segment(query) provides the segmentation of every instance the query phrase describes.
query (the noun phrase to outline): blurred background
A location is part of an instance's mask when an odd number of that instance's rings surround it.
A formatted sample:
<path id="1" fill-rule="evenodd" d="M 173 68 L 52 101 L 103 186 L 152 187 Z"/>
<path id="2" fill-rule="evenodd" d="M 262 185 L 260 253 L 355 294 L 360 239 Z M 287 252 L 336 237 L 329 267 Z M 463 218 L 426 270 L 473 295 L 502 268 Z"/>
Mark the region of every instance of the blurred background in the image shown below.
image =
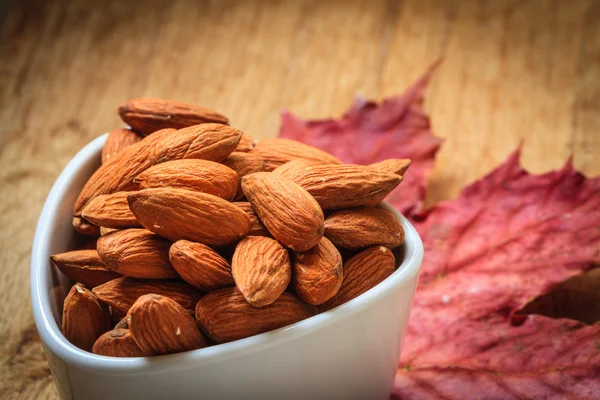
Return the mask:
<path id="1" fill-rule="evenodd" d="M 426 104 L 436 135 L 445 139 L 429 183 L 428 204 L 455 197 L 463 186 L 488 172 L 522 143 L 524 167 L 536 173 L 560 167 L 572 154 L 576 168 L 590 176 L 600 174 L 600 1 L 507 1 L 379 0 L 357 1 L 274 1 L 108 0 L 97 2 L 84 0 L 22 1 L 3 2 L 0 45 L 0 335 L 0 397 L 54 398 L 56 394 L 30 312 L 28 263 L 36 220 L 52 183 L 73 155 L 92 138 L 121 125 L 115 107 L 126 99 L 143 96 L 162 97 L 206 106 L 229 116 L 232 124 L 257 138 L 273 137 L 279 130 L 279 112 L 285 108 L 304 118 L 324 118 L 341 116 L 357 94 L 374 101 L 400 93 L 440 57 L 444 58 L 429 87 Z"/>

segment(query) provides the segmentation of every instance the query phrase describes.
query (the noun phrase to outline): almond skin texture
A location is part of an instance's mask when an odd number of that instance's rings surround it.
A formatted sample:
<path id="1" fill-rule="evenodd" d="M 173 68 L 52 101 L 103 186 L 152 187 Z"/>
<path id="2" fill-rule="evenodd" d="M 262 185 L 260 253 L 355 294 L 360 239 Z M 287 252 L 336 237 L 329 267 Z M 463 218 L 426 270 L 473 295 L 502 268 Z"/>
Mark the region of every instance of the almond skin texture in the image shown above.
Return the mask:
<path id="1" fill-rule="evenodd" d="M 230 154 L 222 163 L 236 172 L 240 178 L 251 173 L 264 171 L 264 161 L 259 157 L 252 152 L 246 153 L 236 151 Z"/>
<path id="2" fill-rule="evenodd" d="M 249 304 L 256 307 L 263 307 L 272 303 L 284 292 L 291 279 L 291 269 L 289 255 L 283 246 L 275 240 L 267 237 L 255 236 L 248 236 L 240 241 L 235 250 L 232 260 L 232 273 L 237 287 Z"/>
<path id="3" fill-rule="evenodd" d="M 120 152 L 127 147 L 140 141 L 143 138 L 138 134 L 130 129 L 120 128 L 110 132 L 103 147 L 102 154 L 102 165 L 110 161 Z"/>
<path id="4" fill-rule="evenodd" d="M 145 229 L 127 229 L 119 231 L 112 232 L 100 237 L 97 244 L 98 253 L 103 263 L 112 270 L 124 276 L 145 279 L 167 279 L 180 277 L 169 261 L 169 254 L 170 242 Z"/>
<path id="5" fill-rule="evenodd" d="M 155 294 L 147 294 L 139 298 L 131 308 L 128 314 L 129 329 L 135 341 L 143 352 L 150 356 L 177 353 L 201 348 L 206 345 L 203 335 L 199 331 L 194 319 L 188 312 L 175 301 L 167 297 Z"/>
<path id="6" fill-rule="evenodd" d="M 411 159 L 387 159 L 376 163 L 370 164 L 370 167 L 374 168 L 380 171 L 387 172 L 403 176 L 406 172 L 411 164 Z"/>
<path id="7" fill-rule="evenodd" d="M 98 236 L 100 233 L 99 227 L 95 225 L 80 217 L 73 217 L 72 223 L 74 230 L 79 233 L 86 236 Z"/>
<path id="8" fill-rule="evenodd" d="M 116 328 L 105 333 L 98 338 L 94 344 L 92 351 L 95 354 L 113 357 L 144 357 L 148 355 L 139 347 L 128 329 Z"/>
<path id="9" fill-rule="evenodd" d="M 252 152 L 261 157 L 265 163 L 265 171 L 271 171 L 280 166 L 294 159 L 304 159 L 326 164 L 342 164 L 339 159 L 321 150 L 303 143 L 287 139 L 276 138 L 263 139 L 258 141 Z"/>
<path id="10" fill-rule="evenodd" d="M 101 227 L 100 228 L 100 235 L 103 236 L 107 234 L 113 232 L 121 230 L 119 229 L 113 228 Z"/>
<path id="11" fill-rule="evenodd" d="M 139 223 L 129 208 L 127 197 L 131 192 L 122 191 L 110 194 L 96 196 L 86 204 L 82 211 L 82 217 L 100 227 L 115 228 L 125 228 L 140 227 Z"/>
<path id="12" fill-rule="evenodd" d="M 301 300 L 309 304 L 318 305 L 323 303 L 332 298 L 338 291 L 342 283 L 343 279 L 342 257 L 336 248 L 327 238 L 323 237 L 317 245 L 308 251 L 304 252 L 294 252 L 293 263 L 292 286 L 295 292 Z"/>
<path id="13" fill-rule="evenodd" d="M 219 255 L 217 252 L 205 245 L 185 240 L 181 240 L 176 242 L 170 247 L 169 256 L 171 263 L 182 278 L 191 285 L 196 287 L 205 292 L 209 292 L 216 289 L 229 286 L 233 286 L 235 283 L 233 279 L 229 262 Z"/>
<path id="14" fill-rule="evenodd" d="M 83 207 L 93 198 L 102 194 L 108 194 L 123 191 L 137 190 L 137 186 L 132 180 L 145 170 L 154 165 L 173 160 L 182 159 L 204 159 L 217 162 L 224 160 L 236 147 L 242 135 L 241 131 L 219 124 L 203 124 L 188 127 L 175 131 L 167 129 L 159 131 L 135 144 L 128 147 L 114 157 L 113 161 L 102 165 L 90 178 L 82 190 L 74 206 L 74 215 L 79 216 Z"/>
<path id="15" fill-rule="evenodd" d="M 241 339 L 276 329 L 292 324 L 315 315 L 317 311 L 316 307 L 304 303 L 294 295 L 286 292 L 281 295 L 274 303 L 261 308 L 257 308 L 250 305 L 236 288 L 225 288 L 209 293 L 198 302 L 196 309 L 196 319 L 203 332 L 212 340 L 217 343 L 223 343 Z"/>
<path id="16" fill-rule="evenodd" d="M 186 189 L 214 195 L 227 200 L 232 200 L 236 193 L 238 186 L 238 177 L 236 172 L 226 166 L 212 161 L 191 159 L 186 159 L 167 162 L 151 167 L 136 177 L 134 181 L 140 189 L 170 187 Z"/>
<path id="17" fill-rule="evenodd" d="M 321 209 L 313 197 L 305 190 L 288 179 L 276 174 L 261 172 L 245 176 L 242 180 L 242 188 L 252 207 L 272 236 L 285 246 L 297 251 L 305 251 L 315 246 L 322 237 L 324 230 L 324 217 Z"/>
<path id="18" fill-rule="evenodd" d="M 263 172 L 265 169 L 265 162 L 259 157 L 252 152 L 247 153 L 243 153 L 235 151 L 228 156 L 224 161 L 223 159 L 223 164 L 230 168 L 236 172 L 240 178 L 246 175 L 251 174 L 255 172 Z"/>
<path id="19" fill-rule="evenodd" d="M 103 284 L 109 281 L 120 277 L 120 275 L 106 267 L 101 260 L 96 250 L 78 250 L 52 255 L 51 258 L 52 263 L 64 274 L 72 280 L 76 282 L 81 282 L 85 287 L 90 288 Z"/>
<path id="20" fill-rule="evenodd" d="M 296 159 L 288 162 L 278 167 L 272 171 L 273 173 L 280 174 L 285 177 L 293 177 L 296 173 L 304 171 L 308 167 L 315 165 L 319 165 L 323 163 L 312 160 L 300 159 Z"/>
<path id="21" fill-rule="evenodd" d="M 239 200 L 245 198 L 241 187 L 241 178 L 246 175 L 256 172 L 263 172 L 265 164 L 261 158 L 253 152 L 244 153 L 236 152 L 232 152 L 222 163 L 237 173 L 240 180 L 235 197 L 235 200 Z"/>
<path id="22" fill-rule="evenodd" d="M 404 242 L 405 234 L 400 222 L 389 212 L 383 209 L 367 207 L 359 207 L 357 208 L 337 211 L 328 216 L 325 222 L 325 236 L 331 240 L 336 246 L 351 249 L 359 249 L 377 245 L 382 245 L 391 248 L 399 247 Z"/>
<path id="23" fill-rule="evenodd" d="M 126 314 L 135 301 L 141 296 L 146 294 L 153 293 L 167 296 L 176 301 L 186 309 L 189 313 L 193 314 L 195 305 L 202 295 L 200 291 L 192 286 L 181 280 L 142 280 L 133 278 L 123 277 L 108 282 L 93 289 L 93 293 L 103 302 L 112 307 L 113 311 L 123 314 Z"/>
<path id="24" fill-rule="evenodd" d="M 317 201 L 324 210 L 341 209 L 362 206 L 368 206 L 373 207 L 380 203 L 402 180 L 402 176 L 386 172 L 379 171 L 368 166 L 348 164 L 344 165 L 318 165 L 306 167 L 303 171 L 298 171 L 287 176 L 291 180 L 307 190 Z"/>
<path id="25" fill-rule="evenodd" d="M 114 329 L 129 329 L 129 325 L 128 321 L 129 317 L 126 315 L 118 321 L 115 326 Z"/>
<path id="26" fill-rule="evenodd" d="M 235 152 L 248 152 L 252 150 L 255 146 L 257 142 L 256 140 L 249 135 L 244 133 L 236 149 L 235 148 Z"/>
<path id="27" fill-rule="evenodd" d="M 91 352 L 94 344 L 98 337 L 110 329 L 110 319 L 107 310 L 103 308 L 95 295 L 81 284 L 77 282 L 71 289 L 64 302 L 62 320 L 62 332 L 68 341 L 80 349 Z"/>
<path id="28" fill-rule="evenodd" d="M 395 269 L 395 258 L 391 250 L 383 246 L 374 246 L 364 250 L 347 260 L 344 264 L 344 278 L 341 286 L 337 294 L 331 299 L 319 307 L 321 312 L 329 310 L 345 303 L 361 295 L 381 282 L 391 275 Z"/>
<path id="29" fill-rule="evenodd" d="M 226 245 L 246 235 L 250 226 L 250 219 L 244 211 L 227 201 L 213 195 L 181 189 L 169 188 L 158 188 L 138 191 L 128 196 L 129 206 L 139 222 L 146 228 L 174 242 L 183 239 L 197 242 L 212 246 Z"/>
<path id="30" fill-rule="evenodd" d="M 266 228 L 254 210 L 249 202 L 234 202 L 233 204 L 240 208 L 246 212 L 250 218 L 250 228 L 248 232 L 248 236 L 260 236 L 271 237 L 271 235 Z"/>
<path id="31" fill-rule="evenodd" d="M 155 98 L 136 98 L 123 103 L 118 107 L 118 112 L 122 120 L 129 125 L 136 131 L 144 135 L 150 134 L 158 130 L 166 128 L 173 128 L 178 129 L 194 125 L 214 122 L 212 123 L 228 124 L 228 119 L 224 116 L 207 108 L 175 101 Z"/>
<path id="32" fill-rule="evenodd" d="M 174 132 L 174 129 L 164 129 L 157 132 L 153 135 L 133 145 L 127 147 L 117 154 L 113 156 L 111 162 L 102 164 L 87 181 L 77 199 L 74 206 L 74 216 L 79 217 L 83 208 L 90 200 L 99 195 L 106 194 L 111 194 L 120 191 L 126 191 L 137 190 L 137 185 L 133 182 L 133 178 L 146 169 L 158 163 L 156 157 L 153 153 L 155 146 L 160 142 L 168 140 L 168 136 Z"/>

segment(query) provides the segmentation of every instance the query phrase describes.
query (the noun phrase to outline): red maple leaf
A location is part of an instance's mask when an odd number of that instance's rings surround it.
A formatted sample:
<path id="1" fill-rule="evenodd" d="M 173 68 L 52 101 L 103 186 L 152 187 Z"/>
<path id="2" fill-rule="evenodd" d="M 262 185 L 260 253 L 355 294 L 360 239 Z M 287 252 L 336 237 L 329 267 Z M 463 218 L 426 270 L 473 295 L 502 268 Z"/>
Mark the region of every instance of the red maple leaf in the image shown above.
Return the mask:
<path id="1" fill-rule="evenodd" d="M 297 117 L 286 111 L 282 115 L 282 125 L 279 133 L 280 137 L 297 140 L 314 146 L 330 153 L 347 163 L 362 164 L 369 164 L 389 158 L 410 158 L 412 163 L 404 181 L 386 200 L 407 216 L 421 207 L 425 193 L 426 179 L 434 164 L 434 158 L 442 140 L 432 135 L 428 114 L 424 113 L 423 104 L 425 91 L 437 63 L 431 67 L 427 73 L 410 87 L 403 95 L 389 98 L 378 104 L 358 98 L 352 107 L 339 119 L 331 119 L 307 121 Z"/>
<path id="2" fill-rule="evenodd" d="M 425 194 L 425 183 L 441 141 L 432 135 L 428 117 L 423 110 L 424 93 L 435 65 L 401 96 L 388 99 L 379 104 L 359 100 L 340 120 L 305 121 L 285 112 L 280 136 L 302 141 L 332 153 L 345 162 L 367 164 L 387 158 L 410 158 L 414 161 L 401 186 L 386 199 L 415 222 L 425 245 L 425 257 L 392 397 L 404 399 L 560 399 L 564 398 L 585 399 L 600 398 L 600 323 L 588 325 L 566 318 L 555 319 L 540 315 L 516 314 L 525 304 L 600 261 L 600 178 L 588 179 L 575 171 L 570 162 L 561 170 L 535 176 L 520 168 L 518 151 L 486 177 L 466 188 L 457 200 L 442 203 L 422 214 L 417 214 Z"/>
<path id="3" fill-rule="evenodd" d="M 519 153 L 515 152 L 507 161 L 484 178 L 466 188 L 457 200 L 442 203 L 434 207 L 415 224 L 424 242 L 425 256 L 419 286 L 415 298 L 393 394 L 402 399 L 445 399 L 566 398 L 591 399 L 600 397 L 600 324 L 590 326 L 568 319 L 554 319 L 539 315 L 515 317 L 514 313 L 529 301 L 600 261 L 600 178 L 588 179 L 575 171 L 570 162 L 561 170 L 535 176 L 524 171 L 519 164 Z"/>

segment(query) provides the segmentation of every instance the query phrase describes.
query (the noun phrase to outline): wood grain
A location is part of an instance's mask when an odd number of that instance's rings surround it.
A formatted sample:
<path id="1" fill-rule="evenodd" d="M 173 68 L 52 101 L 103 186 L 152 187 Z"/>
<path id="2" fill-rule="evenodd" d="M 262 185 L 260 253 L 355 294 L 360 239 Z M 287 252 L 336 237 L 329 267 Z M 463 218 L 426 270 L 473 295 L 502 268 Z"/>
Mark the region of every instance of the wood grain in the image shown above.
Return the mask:
<path id="1" fill-rule="evenodd" d="M 73 155 L 96 135 L 120 126 L 115 107 L 125 99 L 143 95 L 165 97 L 204 105 L 229 115 L 233 125 L 260 139 L 277 135 L 280 110 L 285 107 L 308 119 L 343 114 L 356 94 L 376 99 L 401 92 L 440 56 L 445 58 L 430 87 L 427 106 L 437 135 L 446 138 L 429 185 L 428 204 L 456 196 L 462 186 L 486 173 L 522 142 L 524 166 L 537 173 L 561 166 L 573 154 L 575 166 L 588 175 L 600 174 L 600 3 L 596 1 L 399 1 L 174 1 L 164 0 L 130 1 L 108 0 L 99 5 L 84 0 L 16 1 L 5 9 L 0 49 L 0 334 L 0 398 L 57 398 L 33 322 L 29 293 L 29 256 L 36 222 L 44 200 L 55 178 Z"/>

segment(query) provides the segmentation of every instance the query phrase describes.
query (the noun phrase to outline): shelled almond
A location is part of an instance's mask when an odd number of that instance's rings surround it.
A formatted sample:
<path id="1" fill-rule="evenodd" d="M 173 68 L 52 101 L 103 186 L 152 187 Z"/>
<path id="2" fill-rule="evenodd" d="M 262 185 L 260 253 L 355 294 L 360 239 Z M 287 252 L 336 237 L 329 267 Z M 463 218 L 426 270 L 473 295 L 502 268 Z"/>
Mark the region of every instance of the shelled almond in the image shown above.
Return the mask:
<path id="1" fill-rule="evenodd" d="M 229 126 L 227 117 L 206 108 L 166 100 L 142 98 L 124 102 L 118 112 L 131 129 L 117 129 L 108 136 L 101 165 L 84 186 L 74 206 L 73 228 L 81 235 L 96 240 L 96 245 L 51 256 L 53 264 L 75 283 L 64 305 L 62 330 L 68 340 L 84 350 L 111 357 L 151 356 L 199 349 L 211 343 L 223 343 L 274 330 L 332 309 L 362 294 L 392 275 L 397 265 L 392 249 L 404 244 L 404 229 L 392 213 L 377 207 L 384 197 L 400 184 L 411 160 L 385 160 L 368 166 L 343 164 L 339 159 L 309 145 L 285 139 L 254 140 L 251 136 Z M 353 255 L 343 262 L 342 253 Z"/>
<path id="2" fill-rule="evenodd" d="M 90 289 L 122 276 L 104 265 L 98 254 L 97 250 L 88 249 L 82 250 L 75 250 L 54 255 L 51 258 L 52 263 L 65 275 L 75 282 L 80 282 L 85 286 Z"/>
<path id="3" fill-rule="evenodd" d="M 181 305 L 167 297 L 155 294 L 146 294 L 138 298 L 128 313 L 128 321 L 129 329 L 135 341 L 143 352 L 149 355 L 158 355 L 175 353 L 205 347 L 205 340 L 198 328 L 194 319 Z"/>
<path id="4" fill-rule="evenodd" d="M 291 279 L 291 269 L 289 255 L 283 246 L 275 239 L 259 236 L 247 236 L 237 244 L 232 260 L 232 273 L 237 287 L 248 303 L 256 307 L 263 307 L 274 302 L 285 290 Z"/>
<path id="5" fill-rule="evenodd" d="M 130 129 L 121 128 L 111 131 L 108 135 L 102 151 L 102 165 L 110 161 L 119 153 L 127 147 L 140 141 L 141 137 L 138 133 Z"/>
<path id="6" fill-rule="evenodd" d="M 76 283 L 71 289 L 64 302 L 62 320 L 62 331 L 65 336 L 71 343 L 80 348 L 87 351 L 91 351 L 95 341 L 99 337 L 110 328 L 110 324 L 109 315 L 107 309 L 92 292 L 79 283 Z"/>

